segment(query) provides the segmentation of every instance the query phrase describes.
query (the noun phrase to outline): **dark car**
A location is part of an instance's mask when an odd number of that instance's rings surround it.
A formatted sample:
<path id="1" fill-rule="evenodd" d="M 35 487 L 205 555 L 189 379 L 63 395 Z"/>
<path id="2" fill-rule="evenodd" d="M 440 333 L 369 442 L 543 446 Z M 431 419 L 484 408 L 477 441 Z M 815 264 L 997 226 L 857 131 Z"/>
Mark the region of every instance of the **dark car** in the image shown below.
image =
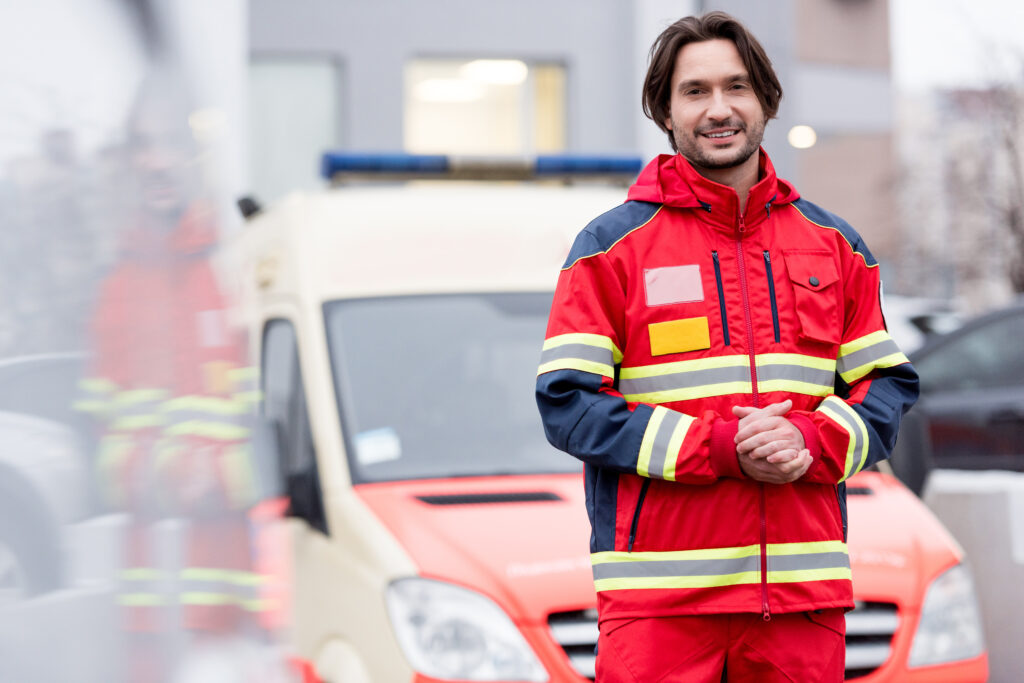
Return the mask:
<path id="1" fill-rule="evenodd" d="M 909 356 L 921 376 L 921 400 L 907 418 L 892 465 L 911 488 L 920 489 L 924 473 L 932 467 L 954 469 L 1024 471 L 1024 299 L 1014 305 L 971 320 L 955 331 L 932 338 Z"/>

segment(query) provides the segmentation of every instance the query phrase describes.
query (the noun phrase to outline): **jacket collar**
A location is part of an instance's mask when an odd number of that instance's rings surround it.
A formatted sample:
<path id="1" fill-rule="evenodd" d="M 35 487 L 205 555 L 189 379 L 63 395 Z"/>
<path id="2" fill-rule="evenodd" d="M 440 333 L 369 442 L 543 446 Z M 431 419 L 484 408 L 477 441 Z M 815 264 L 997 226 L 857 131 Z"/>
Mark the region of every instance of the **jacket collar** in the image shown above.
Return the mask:
<path id="1" fill-rule="evenodd" d="M 696 209 L 695 215 L 713 227 L 734 234 L 739 228 L 739 197 L 732 188 L 712 181 L 699 174 L 683 156 L 662 154 L 650 162 L 630 189 L 627 199 L 653 202 L 675 207 Z M 773 206 L 795 201 L 800 196 L 790 183 L 777 177 L 770 159 L 762 147 L 759 159 L 759 181 L 751 188 L 743 218 L 744 228 L 748 233 L 768 218 Z"/>

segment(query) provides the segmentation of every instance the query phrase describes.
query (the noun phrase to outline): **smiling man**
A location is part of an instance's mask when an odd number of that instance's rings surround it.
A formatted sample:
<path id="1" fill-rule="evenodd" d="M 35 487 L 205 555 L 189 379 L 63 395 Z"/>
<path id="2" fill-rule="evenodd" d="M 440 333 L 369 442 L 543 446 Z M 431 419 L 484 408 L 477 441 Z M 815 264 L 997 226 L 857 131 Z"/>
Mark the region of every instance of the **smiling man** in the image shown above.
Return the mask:
<path id="1" fill-rule="evenodd" d="M 644 88 L 644 111 L 667 135 L 676 154 L 659 156 L 642 172 L 624 204 L 595 219 L 578 235 L 559 277 L 538 375 L 537 398 L 549 441 L 584 462 L 593 569 L 600 616 L 598 683 L 668 681 L 843 681 L 845 612 L 854 605 L 846 544 L 845 479 L 889 454 L 901 417 L 918 396 L 917 374 L 886 332 L 880 308 L 878 265 L 857 233 L 842 219 L 801 198 L 776 172 L 760 144 L 767 121 L 775 117 L 783 91 L 758 40 L 730 16 L 714 12 L 680 20 L 666 29 L 654 44 Z"/>

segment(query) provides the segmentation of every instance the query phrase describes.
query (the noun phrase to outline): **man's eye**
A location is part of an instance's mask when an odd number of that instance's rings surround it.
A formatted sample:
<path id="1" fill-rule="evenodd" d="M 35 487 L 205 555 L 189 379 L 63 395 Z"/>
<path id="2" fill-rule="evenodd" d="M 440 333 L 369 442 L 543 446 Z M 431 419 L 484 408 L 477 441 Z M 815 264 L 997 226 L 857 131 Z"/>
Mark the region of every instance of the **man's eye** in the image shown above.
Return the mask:
<path id="1" fill-rule="evenodd" d="M 684 92 L 685 95 L 696 95 L 700 94 L 701 90 L 693 88 L 695 89 L 689 89 Z"/>
<path id="2" fill-rule="evenodd" d="M 747 85 L 742 83 L 736 83 L 732 84 L 731 89 L 736 90 L 743 90 L 747 88 Z"/>

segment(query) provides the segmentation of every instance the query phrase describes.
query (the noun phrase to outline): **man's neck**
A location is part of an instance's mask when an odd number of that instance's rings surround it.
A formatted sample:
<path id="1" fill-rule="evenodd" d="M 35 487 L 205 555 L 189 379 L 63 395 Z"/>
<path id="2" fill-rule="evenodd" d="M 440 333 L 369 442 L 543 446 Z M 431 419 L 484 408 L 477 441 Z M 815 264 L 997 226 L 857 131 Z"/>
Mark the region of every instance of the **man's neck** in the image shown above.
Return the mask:
<path id="1" fill-rule="evenodd" d="M 759 178 L 759 166 L 760 150 L 750 156 L 747 160 L 736 166 L 727 168 L 709 169 L 694 165 L 695 170 L 703 176 L 714 182 L 730 187 L 736 191 L 739 199 L 739 206 L 741 214 L 745 211 L 750 189 L 756 184 Z"/>

